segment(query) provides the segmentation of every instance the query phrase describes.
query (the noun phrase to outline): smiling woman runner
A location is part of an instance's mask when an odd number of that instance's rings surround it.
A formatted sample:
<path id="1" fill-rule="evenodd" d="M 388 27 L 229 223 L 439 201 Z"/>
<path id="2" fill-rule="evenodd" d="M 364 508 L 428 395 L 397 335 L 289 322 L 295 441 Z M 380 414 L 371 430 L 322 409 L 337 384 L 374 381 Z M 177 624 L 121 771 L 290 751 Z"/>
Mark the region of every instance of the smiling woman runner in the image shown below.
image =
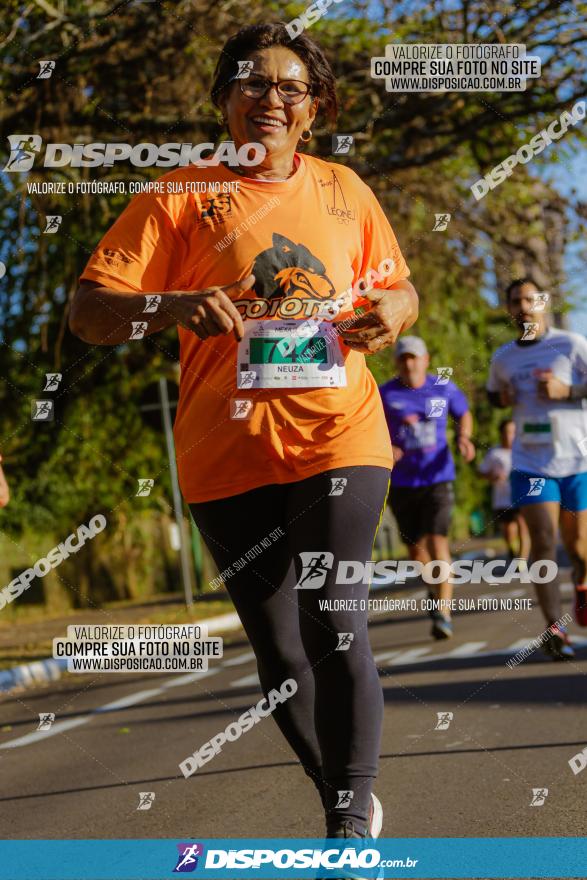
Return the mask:
<path id="1" fill-rule="evenodd" d="M 212 97 L 223 113 L 235 146 L 255 141 L 266 149 L 266 158 L 256 168 L 182 167 L 161 179 L 209 182 L 207 194 L 142 194 L 134 198 L 96 248 L 83 273 L 71 310 L 70 329 L 88 343 L 114 345 L 148 334 L 178 323 L 181 348 L 180 400 L 174 429 L 181 490 L 221 572 L 258 544 L 267 548 L 225 581 L 253 648 L 264 694 L 295 678 L 298 691 L 274 711 L 274 718 L 322 797 L 329 836 L 365 836 L 381 830 L 381 808 L 370 792 L 377 773 L 383 703 L 382 692 L 368 640 L 366 610 L 359 610 L 369 584 L 336 584 L 339 560 L 368 561 L 388 488 L 392 452 L 379 394 L 363 355 L 388 347 L 417 318 L 417 297 L 396 238 L 373 193 L 350 168 L 295 152 L 299 141 L 308 142 L 318 109 L 334 122 L 337 108 L 334 74 L 321 50 L 305 34 L 291 41 L 282 23 L 246 27 L 227 41 L 216 68 Z M 358 300 L 369 309 L 355 321 L 350 296 L 341 310 L 331 307 L 338 294 L 392 262 L 394 267 Z M 323 317 L 325 305 L 344 324 L 337 334 Z M 254 62 L 248 78 L 236 79 L 238 59 Z M 218 194 L 218 183 L 237 182 L 239 191 Z M 214 246 L 236 230 L 233 242 L 220 253 Z M 331 607 L 329 599 L 360 600 Z M 278 540 L 262 542 L 273 531 Z"/>

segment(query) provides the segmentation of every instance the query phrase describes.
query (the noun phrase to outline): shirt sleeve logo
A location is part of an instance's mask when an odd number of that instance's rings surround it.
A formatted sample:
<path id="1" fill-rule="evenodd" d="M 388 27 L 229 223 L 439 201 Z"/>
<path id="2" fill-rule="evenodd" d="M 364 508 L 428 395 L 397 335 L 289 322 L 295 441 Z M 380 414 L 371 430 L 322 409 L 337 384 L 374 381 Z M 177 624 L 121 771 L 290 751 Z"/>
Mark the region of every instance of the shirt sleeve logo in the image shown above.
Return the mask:
<path id="1" fill-rule="evenodd" d="M 201 198 L 196 222 L 199 229 L 207 227 L 213 229 L 222 224 L 232 217 L 232 202 L 230 193 L 213 193 L 206 197 Z"/>
<path id="2" fill-rule="evenodd" d="M 339 224 L 347 226 L 352 222 L 356 221 L 357 217 L 356 210 L 350 207 L 346 199 L 343 188 L 338 177 L 334 171 L 331 171 L 331 177 L 327 180 L 320 179 L 319 182 L 325 193 L 326 209 L 327 214 L 335 218 Z"/>

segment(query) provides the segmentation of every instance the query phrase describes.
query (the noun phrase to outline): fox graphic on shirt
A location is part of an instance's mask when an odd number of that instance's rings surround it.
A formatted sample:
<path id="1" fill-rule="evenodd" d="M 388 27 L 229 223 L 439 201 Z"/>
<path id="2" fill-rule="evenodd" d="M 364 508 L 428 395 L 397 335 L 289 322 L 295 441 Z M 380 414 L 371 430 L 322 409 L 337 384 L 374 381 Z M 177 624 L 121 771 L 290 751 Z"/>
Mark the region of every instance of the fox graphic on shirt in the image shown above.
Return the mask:
<path id="1" fill-rule="evenodd" d="M 274 232 L 272 238 L 272 246 L 258 254 L 253 263 L 252 272 L 256 280 L 253 288 L 257 296 L 267 299 L 295 296 L 300 297 L 332 298 L 337 294 L 334 285 L 326 273 L 326 268 L 323 262 L 319 259 L 303 244 L 296 244 L 284 235 Z"/>

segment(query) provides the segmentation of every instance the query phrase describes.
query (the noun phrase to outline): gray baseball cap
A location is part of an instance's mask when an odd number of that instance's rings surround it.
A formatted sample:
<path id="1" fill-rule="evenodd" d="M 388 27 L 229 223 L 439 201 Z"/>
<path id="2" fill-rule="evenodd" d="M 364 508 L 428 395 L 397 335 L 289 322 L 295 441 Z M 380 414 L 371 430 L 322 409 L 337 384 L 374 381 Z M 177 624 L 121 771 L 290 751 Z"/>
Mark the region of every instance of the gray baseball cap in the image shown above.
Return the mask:
<path id="1" fill-rule="evenodd" d="M 410 354 L 418 357 L 426 355 L 428 352 L 425 342 L 420 338 L 416 336 L 404 336 L 397 341 L 395 349 L 395 356 L 399 358 L 401 356 L 405 354 Z"/>

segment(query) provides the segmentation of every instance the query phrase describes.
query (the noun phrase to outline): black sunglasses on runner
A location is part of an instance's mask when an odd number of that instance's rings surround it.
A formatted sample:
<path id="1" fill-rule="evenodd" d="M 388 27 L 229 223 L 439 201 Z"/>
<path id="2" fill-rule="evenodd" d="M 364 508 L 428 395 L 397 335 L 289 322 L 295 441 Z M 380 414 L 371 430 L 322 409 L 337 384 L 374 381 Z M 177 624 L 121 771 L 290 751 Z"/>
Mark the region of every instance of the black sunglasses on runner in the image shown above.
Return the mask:
<path id="1" fill-rule="evenodd" d="M 304 82 L 291 79 L 287 79 L 276 81 L 272 81 L 264 77 L 256 75 L 253 75 L 239 80 L 240 88 L 243 94 L 249 98 L 258 99 L 264 96 L 272 86 L 276 86 L 277 92 L 279 96 L 285 103 L 292 104 L 300 103 L 306 97 L 310 91 L 310 85 Z"/>

